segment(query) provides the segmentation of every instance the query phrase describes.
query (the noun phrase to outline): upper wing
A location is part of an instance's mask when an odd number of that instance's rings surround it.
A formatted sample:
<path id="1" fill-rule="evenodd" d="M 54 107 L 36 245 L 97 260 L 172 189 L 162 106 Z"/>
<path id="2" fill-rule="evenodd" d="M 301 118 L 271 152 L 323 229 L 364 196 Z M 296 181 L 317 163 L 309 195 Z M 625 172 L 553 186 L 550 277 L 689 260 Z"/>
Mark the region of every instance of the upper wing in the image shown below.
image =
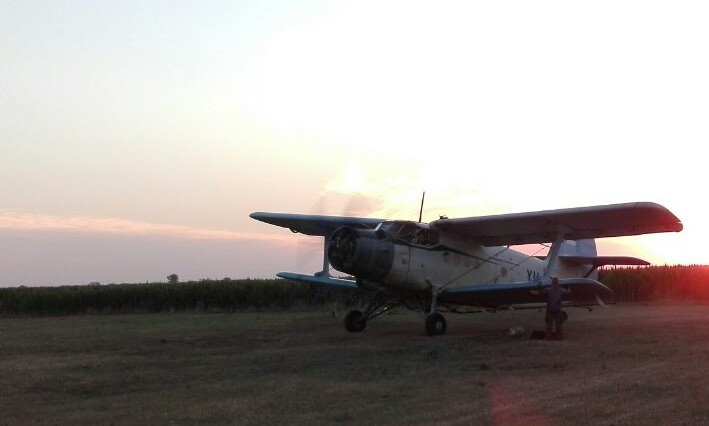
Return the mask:
<path id="1" fill-rule="evenodd" d="M 453 287 L 443 290 L 438 297 L 439 302 L 443 303 L 489 307 L 497 307 L 535 303 L 544 303 L 546 299 L 544 295 L 535 295 L 529 291 L 539 289 L 540 281 L 529 281 L 504 284 L 472 285 Z M 570 295 L 564 296 L 564 300 L 576 305 L 583 305 L 603 303 L 612 303 L 614 299 L 614 294 L 610 289 L 599 282 L 588 278 L 569 278 L 560 280 L 560 284 L 570 289 Z"/>
<path id="2" fill-rule="evenodd" d="M 658 204 L 649 202 L 628 203 L 521 213 L 464 218 L 436 220 L 430 224 L 433 229 L 440 232 L 451 233 L 472 239 L 485 246 L 519 245 L 555 241 L 560 232 L 563 238 L 572 240 L 634 235 L 663 232 L 682 231 L 682 224 L 677 217 L 664 207 Z"/>
<path id="3" fill-rule="evenodd" d="M 251 218 L 267 223 L 287 228 L 294 232 L 315 236 L 328 236 L 335 230 L 341 226 L 363 227 L 372 228 L 386 220 L 382 219 L 315 215 L 293 214 L 263 212 L 255 212 L 250 215 Z"/>

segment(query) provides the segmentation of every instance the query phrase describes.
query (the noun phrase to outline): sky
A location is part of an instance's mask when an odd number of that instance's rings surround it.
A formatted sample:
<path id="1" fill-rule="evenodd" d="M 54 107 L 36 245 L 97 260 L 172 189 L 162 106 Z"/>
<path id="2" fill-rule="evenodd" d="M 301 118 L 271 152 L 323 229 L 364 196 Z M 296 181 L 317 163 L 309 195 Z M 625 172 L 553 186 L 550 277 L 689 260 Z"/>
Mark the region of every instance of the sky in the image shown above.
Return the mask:
<path id="1" fill-rule="evenodd" d="M 422 191 L 427 191 L 422 220 L 520 212 L 636 201 L 656 201 L 671 210 L 684 224 L 683 232 L 598 240 L 599 253 L 639 256 L 655 264 L 709 264 L 705 146 L 709 139 L 709 5 L 703 1 L 491 2 L 355 1 L 16 1 L 0 0 L 0 219 L 0 286 L 138 282 L 162 280 L 176 272 L 182 280 L 208 278 L 269 278 L 281 270 L 312 272 L 320 268 L 320 241 L 249 219 L 251 211 L 347 215 L 417 220 Z"/>

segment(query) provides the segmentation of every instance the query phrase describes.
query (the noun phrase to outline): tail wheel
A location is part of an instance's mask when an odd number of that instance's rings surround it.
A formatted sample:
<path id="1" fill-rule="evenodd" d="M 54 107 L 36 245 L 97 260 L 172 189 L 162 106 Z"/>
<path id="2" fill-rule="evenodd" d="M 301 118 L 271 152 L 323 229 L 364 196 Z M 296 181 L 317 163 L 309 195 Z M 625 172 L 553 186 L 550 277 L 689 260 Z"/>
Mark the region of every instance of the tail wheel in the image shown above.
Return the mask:
<path id="1" fill-rule="evenodd" d="M 362 312 L 358 310 L 350 310 L 346 315 L 344 319 L 345 328 L 350 332 L 361 332 L 365 329 L 366 325 L 366 321 L 362 320 Z"/>
<path id="2" fill-rule="evenodd" d="M 441 335 L 445 334 L 447 326 L 446 320 L 442 314 L 437 312 L 427 315 L 425 323 L 426 331 L 427 335 L 432 336 Z"/>

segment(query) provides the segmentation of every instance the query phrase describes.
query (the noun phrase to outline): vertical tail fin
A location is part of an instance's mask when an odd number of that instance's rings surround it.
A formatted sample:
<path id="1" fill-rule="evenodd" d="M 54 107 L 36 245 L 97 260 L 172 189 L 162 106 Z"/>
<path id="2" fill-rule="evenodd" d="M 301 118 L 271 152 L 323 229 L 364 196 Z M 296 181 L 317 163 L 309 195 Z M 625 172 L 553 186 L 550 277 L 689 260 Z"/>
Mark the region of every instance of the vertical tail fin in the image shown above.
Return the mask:
<path id="1" fill-rule="evenodd" d="M 564 241 L 560 250 L 559 261 L 557 268 L 559 276 L 578 277 L 585 277 L 593 279 L 597 279 L 597 271 L 595 271 L 594 261 L 597 257 L 597 251 L 594 239 L 585 239 L 583 240 L 570 240 Z"/>

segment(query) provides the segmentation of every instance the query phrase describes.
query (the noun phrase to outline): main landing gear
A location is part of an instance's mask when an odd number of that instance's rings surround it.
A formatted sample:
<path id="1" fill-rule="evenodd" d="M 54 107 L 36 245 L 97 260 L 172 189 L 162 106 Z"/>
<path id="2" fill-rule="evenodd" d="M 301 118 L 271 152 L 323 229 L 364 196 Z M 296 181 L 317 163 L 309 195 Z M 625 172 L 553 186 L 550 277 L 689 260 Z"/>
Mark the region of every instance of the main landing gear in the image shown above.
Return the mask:
<path id="1" fill-rule="evenodd" d="M 447 324 L 443 315 L 437 312 L 437 302 L 438 292 L 436 288 L 432 286 L 431 289 L 432 291 L 431 304 L 429 312 L 425 320 L 425 327 L 427 335 L 430 336 L 442 335 L 446 333 Z"/>
<path id="2" fill-rule="evenodd" d="M 378 291 L 363 312 L 356 310 L 352 310 L 347 313 L 344 319 L 345 328 L 350 332 L 362 332 L 365 328 L 368 321 L 381 315 L 392 309 L 398 305 L 390 296 L 382 291 Z"/>
<path id="3" fill-rule="evenodd" d="M 350 332 L 362 332 L 366 326 L 366 321 L 362 319 L 363 315 L 361 311 L 357 310 L 350 310 L 346 315 L 344 319 L 345 328 Z"/>
<path id="4" fill-rule="evenodd" d="M 394 299 L 389 295 L 381 291 L 376 293 L 374 297 L 364 310 L 364 312 L 357 310 L 351 310 L 344 316 L 344 323 L 345 327 L 348 332 L 362 332 L 366 327 L 367 322 L 378 316 L 383 314 L 402 303 Z M 426 305 L 421 311 L 425 314 L 425 329 L 428 336 L 444 335 L 447 328 L 447 323 L 445 317 L 436 311 L 437 307 L 437 294 L 433 293 L 430 307 Z M 408 307 L 414 308 L 404 301 L 403 304 Z"/>
<path id="5" fill-rule="evenodd" d="M 431 336 L 442 335 L 446 333 L 447 324 L 445 319 L 443 315 L 437 312 L 427 314 L 425 322 L 425 327 L 427 335 Z"/>

